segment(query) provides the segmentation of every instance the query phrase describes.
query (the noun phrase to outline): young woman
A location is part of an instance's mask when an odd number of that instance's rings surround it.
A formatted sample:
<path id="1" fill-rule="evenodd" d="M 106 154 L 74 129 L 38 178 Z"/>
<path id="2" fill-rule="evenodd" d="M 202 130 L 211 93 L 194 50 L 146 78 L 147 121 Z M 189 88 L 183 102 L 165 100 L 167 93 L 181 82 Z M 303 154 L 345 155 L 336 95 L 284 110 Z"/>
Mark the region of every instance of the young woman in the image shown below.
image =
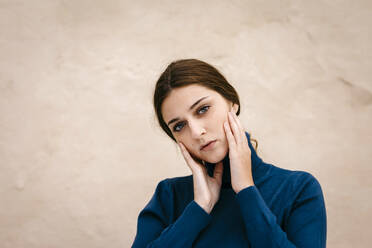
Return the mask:
<path id="1" fill-rule="evenodd" d="M 170 138 L 178 144 L 192 175 L 165 179 L 159 182 L 151 199 L 138 215 L 137 233 L 131 248 L 180 247 L 251 247 L 255 248 L 284 247 L 320 248 L 326 247 L 326 210 L 321 186 L 315 177 L 308 172 L 287 170 L 265 162 L 256 154 L 257 143 L 243 127 L 239 119 L 240 105 L 238 94 L 219 71 L 208 63 L 194 59 L 186 59 L 172 62 L 161 75 L 156 84 L 154 95 L 154 107 L 160 126 Z M 251 144 L 255 141 L 255 149 Z"/>

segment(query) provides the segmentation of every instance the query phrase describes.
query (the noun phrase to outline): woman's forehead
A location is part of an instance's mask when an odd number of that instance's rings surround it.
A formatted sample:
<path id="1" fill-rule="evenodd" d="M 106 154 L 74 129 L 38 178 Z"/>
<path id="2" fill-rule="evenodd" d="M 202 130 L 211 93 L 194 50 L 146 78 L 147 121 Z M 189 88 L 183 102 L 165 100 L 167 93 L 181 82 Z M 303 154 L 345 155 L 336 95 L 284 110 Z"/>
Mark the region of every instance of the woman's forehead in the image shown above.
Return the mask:
<path id="1" fill-rule="evenodd" d="M 191 106 L 197 101 L 202 98 L 209 99 L 213 98 L 219 94 L 215 91 L 199 85 L 190 85 L 182 87 L 173 89 L 169 95 L 165 99 L 162 105 L 162 112 L 164 120 L 166 121 L 170 118 L 177 115 L 177 113 L 182 113 L 189 110 L 190 106 Z"/>
<path id="2" fill-rule="evenodd" d="M 215 92 L 215 91 L 204 86 L 196 84 L 190 84 L 192 85 L 182 86 L 184 87 L 175 88 L 172 90 L 170 95 L 172 95 L 172 94 L 177 97 L 183 96 L 188 97 L 195 96 L 197 97 L 206 93 L 206 92 L 211 93 Z"/>

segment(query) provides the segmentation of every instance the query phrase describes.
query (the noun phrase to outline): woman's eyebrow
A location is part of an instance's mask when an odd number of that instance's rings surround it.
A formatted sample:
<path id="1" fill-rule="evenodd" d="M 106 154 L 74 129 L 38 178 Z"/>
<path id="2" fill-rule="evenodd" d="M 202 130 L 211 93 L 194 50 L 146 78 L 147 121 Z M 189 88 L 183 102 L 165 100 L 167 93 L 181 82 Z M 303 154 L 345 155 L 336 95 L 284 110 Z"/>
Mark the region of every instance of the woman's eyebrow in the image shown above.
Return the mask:
<path id="1" fill-rule="evenodd" d="M 191 110 L 200 102 L 205 99 L 209 97 L 210 96 L 205 96 L 201 98 L 194 103 L 190 106 L 189 110 Z M 168 122 L 168 126 L 172 123 L 179 120 L 178 116 L 177 118 L 175 118 L 171 120 Z"/>

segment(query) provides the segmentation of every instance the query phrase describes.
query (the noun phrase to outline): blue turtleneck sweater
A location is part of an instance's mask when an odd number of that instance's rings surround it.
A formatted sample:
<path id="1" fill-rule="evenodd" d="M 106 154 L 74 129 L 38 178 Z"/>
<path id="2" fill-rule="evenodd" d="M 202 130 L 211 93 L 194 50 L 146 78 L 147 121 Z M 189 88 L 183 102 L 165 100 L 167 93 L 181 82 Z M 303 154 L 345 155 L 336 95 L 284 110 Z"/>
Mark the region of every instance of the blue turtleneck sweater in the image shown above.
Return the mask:
<path id="1" fill-rule="evenodd" d="M 210 215 L 194 201 L 192 175 L 165 179 L 159 182 L 151 199 L 138 215 L 137 232 L 131 248 L 163 248 L 167 247 L 176 248 L 200 247 L 267 248 L 271 247 L 290 248 L 298 247 L 305 248 L 326 248 L 327 221 L 325 204 L 321 187 L 317 179 L 309 172 L 287 170 L 264 162 L 259 158 L 250 141 L 249 133 L 245 132 L 251 152 L 252 168 L 252 174 L 255 185 L 247 187 L 236 194 L 231 187 L 230 168 L 228 153 L 223 160 L 224 167 L 220 197 Z M 209 175 L 213 175 L 214 164 L 206 163 Z"/>

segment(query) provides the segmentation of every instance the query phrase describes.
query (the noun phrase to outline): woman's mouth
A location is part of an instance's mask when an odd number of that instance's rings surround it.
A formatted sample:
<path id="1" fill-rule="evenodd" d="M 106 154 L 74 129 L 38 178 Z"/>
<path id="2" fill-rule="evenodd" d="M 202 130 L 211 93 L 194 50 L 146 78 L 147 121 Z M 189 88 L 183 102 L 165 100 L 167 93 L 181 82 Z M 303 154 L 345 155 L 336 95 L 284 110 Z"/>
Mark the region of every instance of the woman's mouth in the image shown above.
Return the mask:
<path id="1" fill-rule="evenodd" d="M 202 151 L 207 151 L 213 149 L 215 145 L 216 141 L 217 140 L 214 140 L 210 142 L 206 145 L 201 148 Z"/>

